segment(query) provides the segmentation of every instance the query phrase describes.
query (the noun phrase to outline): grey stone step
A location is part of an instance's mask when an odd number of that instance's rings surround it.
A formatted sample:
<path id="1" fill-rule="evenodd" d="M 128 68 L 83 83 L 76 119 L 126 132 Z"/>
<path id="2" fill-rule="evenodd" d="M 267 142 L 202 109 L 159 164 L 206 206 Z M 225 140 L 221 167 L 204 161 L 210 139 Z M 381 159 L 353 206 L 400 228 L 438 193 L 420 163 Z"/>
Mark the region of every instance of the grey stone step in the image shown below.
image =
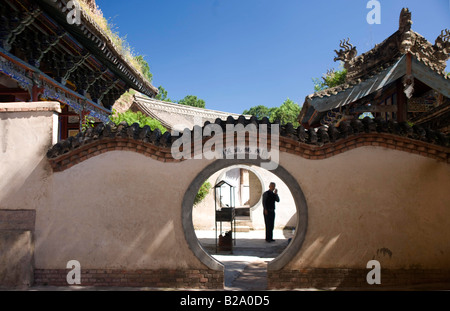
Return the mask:
<path id="1" fill-rule="evenodd" d="M 237 224 L 236 228 L 236 232 L 250 232 L 250 226 L 244 226 L 240 225 L 238 226 Z"/>
<path id="2" fill-rule="evenodd" d="M 235 219 L 238 220 L 251 220 L 251 216 L 243 215 L 239 216 L 235 216 Z"/>
<path id="3" fill-rule="evenodd" d="M 236 226 L 247 226 L 251 228 L 253 227 L 253 224 L 251 220 L 243 220 L 241 221 L 237 220 L 236 222 Z"/>

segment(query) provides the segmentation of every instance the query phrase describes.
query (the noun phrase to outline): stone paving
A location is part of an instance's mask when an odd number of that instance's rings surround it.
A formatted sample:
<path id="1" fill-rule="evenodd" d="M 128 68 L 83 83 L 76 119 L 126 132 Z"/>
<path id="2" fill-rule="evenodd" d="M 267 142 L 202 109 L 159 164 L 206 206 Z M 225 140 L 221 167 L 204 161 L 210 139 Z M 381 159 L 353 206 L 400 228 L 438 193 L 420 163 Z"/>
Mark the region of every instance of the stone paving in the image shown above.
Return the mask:
<path id="1" fill-rule="evenodd" d="M 197 237 L 204 248 L 208 253 L 222 263 L 225 267 L 225 286 L 224 290 L 229 291 L 252 290 L 267 290 L 267 263 L 277 257 L 287 247 L 289 238 L 292 237 L 291 231 L 274 230 L 274 236 L 275 242 L 267 243 L 264 239 L 265 235 L 264 231 L 237 232 L 236 239 L 236 246 L 233 247 L 233 255 L 228 252 L 223 252 L 215 253 L 215 230 L 210 231 L 196 231 Z M 36 286 L 29 288 L 1 289 L 0 290 L 27 291 L 154 291 L 193 290 L 191 289 L 181 289 L 161 288 L 111 287 L 73 286 L 67 287 L 45 286 Z"/>
<path id="2" fill-rule="evenodd" d="M 227 252 L 221 252 L 215 253 L 215 231 L 196 231 L 197 237 L 206 251 L 225 266 L 225 291 L 258 291 L 267 290 L 267 263 L 271 261 L 280 255 L 288 245 L 289 238 L 293 237 L 293 232 L 289 231 L 275 230 L 274 235 L 275 242 L 271 243 L 267 243 L 264 239 L 264 231 L 258 230 L 259 231 L 241 232 L 237 232 L 236 241 L 236 246 L 233 247 L 233 253 Z M 194 291 L 201 291 L 194 289 L 158 288 L 138 287 L 92 287 L 76 286 L 66 287 L 40 286 L 40 287 L 5 289 L 0 288 L 0 291 L 5 290 L 19 291 L 23 290 L 30 291 L 181 291 L 185 290 Z M 384 287 L 379 289 L 374 288 L 374 290 L 390 291 L 417 291 L 440 290 L 448 290 L 447 285 L 437 284 L 423 284 L 421 285 L 411 286 L 400 288 L 397 287 L 389 288 Z M 320 291 L 324 290 L 329 291 L 339 290 L 348 291 L 357 291 L 362 290 L 357 288 L 303 288 L 295 290 L 306 291 Z"/>
<path id="3" fill-rule="evenodd" d="M 267 290 L 267 263 L 271 261 L 280 255 L 288 245 L 288 239 L 293 236 L 293 231 L 274 230 L 274 236 L 275 242 L 269 243 L 265 241 L 265 230 L 257 230 L 248 232 L 236 232 L 236 244 L 233 248 L 233 253 L 219 251 L 216 255 L 215 240 L 215 231 L 196 231 L 197 237 L 204 248 L 208 253 L 216 259 L 224 264 L 225 268 L 225 290 Z"/>

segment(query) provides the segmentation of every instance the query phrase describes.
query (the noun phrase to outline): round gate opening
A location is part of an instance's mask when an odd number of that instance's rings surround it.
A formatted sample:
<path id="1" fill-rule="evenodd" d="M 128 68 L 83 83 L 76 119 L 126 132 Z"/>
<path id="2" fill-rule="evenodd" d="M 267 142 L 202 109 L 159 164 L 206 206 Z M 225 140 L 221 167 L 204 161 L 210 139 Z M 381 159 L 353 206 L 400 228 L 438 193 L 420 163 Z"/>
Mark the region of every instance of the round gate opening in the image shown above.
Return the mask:
<path id="1" fill-rule="evenodd" d="M 235 165 L 217 171 L 206 180 L 202 186 L 202 200 L 193 206 L 192 217 L 196 235 L 203 248 L 210 254 L 219 258 L 217 255 L 251 256 L 260 258 L 266 261 L 271 261 L 283 252 L 293 238 L 297 224 L 297 211 L 294 200 L 288 186 L 278 177 L 269 171 L 256 166 L 242 165 Z M 263 193 L 268 190 L 270 182 L 275 182 L 280 200 L 276 205 L 274 230 L 272 235 L 275 242 L 267 243 L 265 239 L 265 223 L 262 200 Z M 228 211 L 234 215 L 226 215 Z M 205 189 L 209 190 L 205 196 Z"/>
<path id="2" fill-rule="evenodd" d="M 204 264 L 215 270 L 225 270 L 225 286 L 230 286 L 230 282 L 250 264 L 259 263 L 264 264 L 264 269 L 275 270 L 280 269 L 291 260 L 301 247 L 306 233 L 307 221 L 307 208 L 305 199 L 297 182 L 285 169 L 280 166 L 272 172 L 261 168 L 257 161 L 243 163 L 236 160 L 234 164 L 230 165 L 230 161 L 217 161 L 205 168 L 192 183 L 183 200 L 183 224 L 186 238 L 191 249 Z M 275 182 L 281 202 L 276 203 L 275 220 L 273 235 L 274 242 L 267 242 L 265 234 L 265 223 L 262 202 L 262 194 L 268 190 L 271 182 Z M 217 217 L 217 211 L 226 211 L 233 208 L 233 219 Z M 196 200 L 200 189 L 204 191 L 208 189 L 200 201 Z"/>

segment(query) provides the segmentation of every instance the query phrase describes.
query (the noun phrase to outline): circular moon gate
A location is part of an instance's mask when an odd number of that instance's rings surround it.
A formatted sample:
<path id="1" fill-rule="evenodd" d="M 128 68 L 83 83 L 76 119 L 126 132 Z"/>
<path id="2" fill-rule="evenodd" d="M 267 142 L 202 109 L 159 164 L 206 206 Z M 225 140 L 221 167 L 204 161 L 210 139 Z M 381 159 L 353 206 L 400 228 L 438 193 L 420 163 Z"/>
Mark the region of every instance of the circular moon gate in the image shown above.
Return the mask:
<path id="1" fill-rule="evenodd" d="M 212 270 L 224 271 L 224 267 L 221 263 L 208 254 L 201 245 L 195 233 L 192 216 L 194 200 L 199 188 L 211 175 L 220 170 L 231 166 L 240 165 L 252 165 L 261 166 L 261 160 L 244 160 L 236 159 L 232 160 L 218 160 L 209 165 L 201 171 L 191 183 L 184 196 L 182 206 L 182 224 L 186 240 L 190 248 L 199 260 Z M 285 169 L 280 164 L 276 169 L 270 171 L 281 179 L 288 187 L 294 199 L 297 211 L 297 227 L 295 231 L 295 235 L 284 251 L 275 259 L 268 263 L 268 270 L 279 270 L 289 263 L 300 250 L 306 235 L 308 220 L 307 205 L 305 197 L 296 179 Z"/>

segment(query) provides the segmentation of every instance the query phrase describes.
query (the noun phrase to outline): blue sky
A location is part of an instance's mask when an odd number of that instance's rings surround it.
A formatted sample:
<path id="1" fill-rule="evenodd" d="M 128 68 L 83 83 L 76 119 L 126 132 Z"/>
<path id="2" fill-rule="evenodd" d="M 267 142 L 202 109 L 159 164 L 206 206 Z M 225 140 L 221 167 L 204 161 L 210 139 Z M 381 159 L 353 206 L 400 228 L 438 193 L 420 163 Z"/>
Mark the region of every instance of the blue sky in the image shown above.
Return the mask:
<path id="1" fill-rule="evenodd" d="M 97 4 L 122 37 L 126 36 L 128 42 L 136 54 L 143 55 L 149 64 L 153 77 L 153 86 L 163 86 L 172 100 L 178 100 L 188 95 L 195 95 L 206 101 L 206 108 L 235 113 L 241 113 L 252 106 L 263 105 L 270 107 L 280 106 L 288 96 L 302 107 L 306 95 L 313 93 L 312 77 L 321 77 L 328 69 L 340 67 L 333 60 L 341 39 L 349 37 L 351 43 L 357 47 L 358 55 L 371 49 L 375 44 L 380 43 L 398 29 L 399 14 L 403 7 L 408 7 L 412 13 L 413 29 L 433 43 L 443 28 L 450 28 L 450 0 L 381 0 L 381 24 L 368 25 L 366 18 L 370 10 L 366 8 L 368 0 L 316 0 L 312 1 L 282 0 L 97 0 Z"/>

